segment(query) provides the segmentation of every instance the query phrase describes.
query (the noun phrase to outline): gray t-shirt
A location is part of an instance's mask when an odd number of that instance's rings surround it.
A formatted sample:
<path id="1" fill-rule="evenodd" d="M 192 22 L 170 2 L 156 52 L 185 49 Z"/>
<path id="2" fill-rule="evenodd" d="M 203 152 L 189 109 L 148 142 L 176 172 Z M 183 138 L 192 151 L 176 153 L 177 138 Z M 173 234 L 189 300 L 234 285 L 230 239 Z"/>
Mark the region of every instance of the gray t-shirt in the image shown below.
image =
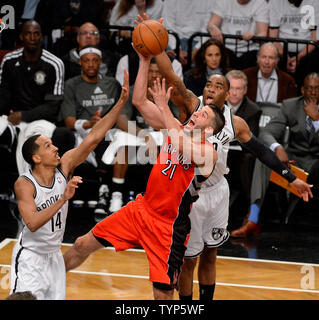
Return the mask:
<path id="1" fill-rule="evenodd" d="M 63 120 L 67 117 L 74 117 L 77 119 L 84 119 L 89 120 L 98 109 L 102 110 L 101 115 L 102 116 L 109 112 L 119 99 L 121 92 L 121 86 L 115 78 L 109 77 L 101 77 L 97 83 L 89 83 L 83 80 L 81 76 L 77 76 L 66 81 L 65 87 L 64 98 L 63 102 L 61 106 L 59 119 Z"/>
<path id="2" fill-rule="evenodd" d="M 279 28 L 279 38 L 290 39 L 311 40 L 312 35 L 311 31 L 316 29 L 318 23 L 315 18 L 315 14 L 319 9 L 318 0 L 303 0 L 300 6 L 297 7 L 285 0 L 269 0 L 269 11 L 270 19 L 269 28 Z M 288 43 L 288 52 L 297 52 L 297 45 L 293 43 Z M 298 44 L 298 53 L 305 47 L 305 44 Z"/>
<path id="3" fill-rule="evenodd" d="M 267 2 L 264 0 L 255 0 L 243 5 L 239 4 L 237 0 L 228 0 L 226 1 L 216 1 L 213 13 L 214 13 L 222 18 L 222 23 L 220 27 L 223 34 L 242 35 L 247 32 L 251 32 L 256 34 L 256 22 L 269 23 L 269 11 Z M 243 40 L 236 43 L 236 40 L 232 39 L 226 39 L 225 44 L 228 49 L 235 51 L 237 46 L 237 52 L 247 52 L 247 42 Z M 258 45 L 250 40 L 249 45 L 249 51 L 256 50 L 258 49 Z"/>

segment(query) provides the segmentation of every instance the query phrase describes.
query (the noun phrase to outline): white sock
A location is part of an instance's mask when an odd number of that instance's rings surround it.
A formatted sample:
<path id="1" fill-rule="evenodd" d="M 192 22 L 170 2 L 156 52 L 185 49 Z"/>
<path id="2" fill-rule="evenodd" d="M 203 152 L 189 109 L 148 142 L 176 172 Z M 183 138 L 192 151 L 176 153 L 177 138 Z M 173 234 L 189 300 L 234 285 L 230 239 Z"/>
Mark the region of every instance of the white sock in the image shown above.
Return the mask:
<path id="1" fill-rule="evenodd" d="M 118 178 L 112 177 L 112 181 L 115 183 L 120 184 L 124 184 L 125 180 L 124 178 Z"/>

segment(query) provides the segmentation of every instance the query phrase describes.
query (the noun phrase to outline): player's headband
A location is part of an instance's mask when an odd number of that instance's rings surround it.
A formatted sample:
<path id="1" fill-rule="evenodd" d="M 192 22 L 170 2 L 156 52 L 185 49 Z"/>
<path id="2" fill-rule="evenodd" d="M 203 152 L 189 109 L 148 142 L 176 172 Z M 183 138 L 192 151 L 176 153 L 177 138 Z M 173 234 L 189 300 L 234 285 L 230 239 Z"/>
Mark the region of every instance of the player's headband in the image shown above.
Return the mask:
<path id="1" fill-rule="evenodd" d="M 85 54 L 89 53 L 93 53 L 97 54 L 100 58 L 102 58 L 102 54 L 100 50 L 96 48 L 92 47 L 88 47 L 83 49 L 79 52 L 79 56 L 81 57 Z"/>

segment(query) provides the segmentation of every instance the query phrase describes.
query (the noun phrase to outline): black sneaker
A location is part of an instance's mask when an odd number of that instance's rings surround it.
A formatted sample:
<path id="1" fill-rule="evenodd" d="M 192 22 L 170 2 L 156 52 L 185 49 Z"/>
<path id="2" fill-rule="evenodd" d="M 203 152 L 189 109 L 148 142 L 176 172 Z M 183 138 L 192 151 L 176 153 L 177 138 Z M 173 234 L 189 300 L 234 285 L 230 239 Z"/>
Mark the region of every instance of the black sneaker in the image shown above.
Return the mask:
<path id="1" fill-rule="evenodd" d="M 106 215 L 107 213 L 108 198 L 109 194 L 109 189 L 107 185 L 104 184 L 100 186 L 99 191 L 99 199 L 96 207 L 94 211 L 95 214 L 99 214 Z"/>

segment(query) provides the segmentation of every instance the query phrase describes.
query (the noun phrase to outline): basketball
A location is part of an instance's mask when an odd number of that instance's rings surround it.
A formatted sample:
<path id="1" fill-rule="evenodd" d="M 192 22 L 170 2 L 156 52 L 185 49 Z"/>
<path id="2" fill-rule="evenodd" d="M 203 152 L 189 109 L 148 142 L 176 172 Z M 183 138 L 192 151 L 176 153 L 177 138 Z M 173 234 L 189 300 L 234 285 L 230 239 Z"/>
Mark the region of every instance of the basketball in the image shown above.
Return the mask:
<path id="1" fill-rule="evenodd" d="M 132 35 L 132 39 L 134 46 L 138 52 L 145 56 L 153 55 L 157 55 L 165 50 L 167 46 L 168 42 L 168 33 L 166 29 L 160 22 L 153 20 L 146 20 L 139 23 L 135 28 Z"/>

